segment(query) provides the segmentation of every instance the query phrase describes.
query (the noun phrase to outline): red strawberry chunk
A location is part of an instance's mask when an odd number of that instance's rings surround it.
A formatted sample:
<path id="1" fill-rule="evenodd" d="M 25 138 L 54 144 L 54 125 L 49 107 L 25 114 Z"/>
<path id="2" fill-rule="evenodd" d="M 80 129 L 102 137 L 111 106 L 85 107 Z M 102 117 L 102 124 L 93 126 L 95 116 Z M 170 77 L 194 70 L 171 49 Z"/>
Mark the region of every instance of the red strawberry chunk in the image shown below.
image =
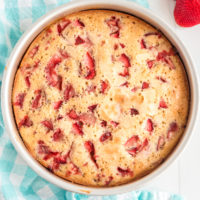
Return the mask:
<path id="1" fill-rule="evenodd" d="M 120 30 L 119 21 L 121 21 L 114 16 L 113 15 L 110 19 L 106 20 L 107 25 L 108 25 L 111 30 L 110 36 L 115 38 L 119 38 L 120 32 Z"/>
<path id="2" fill-rule="evenodd" d="M 104 132 L 106 133 L 102 134 L 99 140 L 101 141 L 99 142 L 103 142 L 109 139 L 113 139 L 112 138 L 111 132 Z"/>
<path id="3" fill-rule="evenodd" d="M 66 19 L 63 19 L 57 26 L 57 30 L 59 35 L 61 35 L 65 28 L 71 23 L 70 20 Z"/>
<path id="4" fill-rule="evenodd" d="M 95 112 L 94 111 L 96 108 L 98 104 L 95 104 L 88 107 L 88 108 L 91 112 Z"/>
<path id="5" fill-rule="evenodd" d="M 200 4 L 199 0 L 177 0 L 176 3 L 175 9 L 174 10 L 174 14 L 175 20 L 177 24 L 183 27 L 191 27 L 195 25 L 200 24 Z"/>
<path id="6" fill-rule="evenodd" d="M 151 69 L 153 67 L 154 61 L 155 60 L 147 60 L 147 64 L 149 69 Z"/>
<path id="7" fill-rule="evenodd" d="M 154 128 L 153 125 L 153 123 L 151 119 L 147 119 L 146 125 L 146 129 L 148 132 L 152 132 Z"/>
<path id="8" fill-rule="evenodd" d="M 31 83 L 30 82 L 30 77 L 28 76 L 25 77 L 25 82 L 28 88 L 30 88 Z"/>
<path id="9" fill-rule="evenodd" d="M 100 92 L 104 94 L 106 90 L 108 87 L 108 82 L 106 81 L 101 81 L 101 91 Z"/>
<path id="10" fill-rule="evenodd" d="M 67 51 L 63 50 L 64 49 L 60 49 L 59 52 L 62 58 L 66 58 L 65 59 L 70 57 Z"/>
<path id="11" fill-rule="evenodd" d="M 164 80 L 164 78 L 160 76 L 156 76 L 156 79 L 162 81 L 164 83 L 166 83 L 167 82 L 165 78 Z"/>
<path id="12" fill-rule="evenodd" d="M 136 92 L 139 88 L 140 87 L 135 87 L 131 89 L 132 92 Z"/>
<path id="13" fill-rule="evenodd" d="M 144 150 L 148 150 L 147 149 L 149 146 L 149 142 L 147 138 L 143 141 L 140 151 Z"/>
<path id="14" fill-rule="evenodd" d="M 125 81 L 127 82 L 125 82 L 119 86 L 124 86 L 128 88 L 129 82 Z"/>
<path id="15" fill-rule="evenodd" d="M 137 109 L 133 108 L 132 109 L 131 107 L 130 112 L 132 116 L 134 115 L 138 115 L 139 113 Z"/>
<path id="16" fill-rule="evenodd" d="M 146 37 L 151 36 L 158 36 L 158 38 L 161 38 L 161 34 L 158 32 L 149 32 L 143 35 Z"/>
<path id="17" fill-rule="evenodd" d="M 16 101 L 14 103 L 15 106 L 19 106 L 22 110 L 24 99 L 26 95 L 25 93 L 19 93 L 16 97 Z"/>
<path id="18" fill-rule="evenodd" d="M 131 156 L 135 157 L 139 151 L 139 150 L 141 147 L 141 145 L 137 146 L 139 147 L 134 147 L 130 149 L 127 150 L 127 151 Z"/>
<path id="19" fill-rule="evenodd" d="M 80 117 L 76 114 L 75 110 L 69 110 L 71 111 L 67 114 L 69 118 L 73 119 L 74 120 L 78 120 L 79 118 Z"/>
<path id="20" fill-rule="evenodd" d="M 39 106 L 39 102 L 41 98 L 41 95 L 42 91 L 40 90 L 35 90 L 34 93 L 36 96 L 32 103 L 32 108 L 37 109 Z"/>
<path id="21" fill-rule="evenodd" d="M 29 127 L 33 125 L 33 123 L 26 114 L 23 119 L 19 122 L 18 127 L 21 128 L 22 126 L 27 127 Z"/>
<path id="22" fill-rule="evenodd" d="M 168 108 L 167 104 L 166 103 L 163 99 L 161 99 L 159 104 L 159 108 L 164 108 L 164 109 Z"/>
<path id="23" fill-rule="evenodd" d="M 118 31 L 110 33 L 110 36 L 115 38 L 119 38 L 119 33 L 120 35 L 119 31 L 118 29 Z"/>
<path id="24" fill-rule="evenodd" d="M 141 49 L 146 49 L 147 48 L 146 43 L 144 40 L 145 39 L 141 39 L 140 43 L 141 47 Z"/>
<path id="25" fill-rule="evenodd" d="M 119 124 L 119 122 L 113 121 L 110 122 L 112 126 L 113 125 L 115 127 L 117 127 Z"/>
<path id="26" fill-rule="evenodd" d="M 122 53 L 119 59 L 119 61 L 123 63 L 124 67 L 128 68 L 128 67 L 132 66 L 130 64 L 130 60 L 127 55 L 123 53 L 123 55 Z"/>
<path id="27" fill-rule="evenodd" d="M 56 141 L 60 141 L 63 137 L 64 136 L 63 133 L 59 127 L 54 133 L 53 136 L 53 140 Z"/>
<path id="28" fill-rule="evenodd" d="M 102 127 L 106 127 L 107 125 L 107 123 L 104 119 L 102 122 L 101 120 L 101 125 Z"/>
<path id="29" fill-rule="evenodd" d="M 128 168 L 126 169 L 120 168 L 122 167 L 117 167 L 117 170 L 122 176 L 123 177 L 128 175 L 133 176 L 133 172 Z"/>
<path id="30" fill-rule="evenodd" d="M 73 98 L 75 95 L 75 91 L 72 85 L 70 84 L 68 84 L 65 89 L 64 94 L 64 100 L 67 101 L 71 98 Z"/>
<path id="31" fill-rule="evenodd" d="M 77 26 L 81 27 L 81 28 L 85 27 L 84 23 L 78 19 L 76 21 L 75 19 L 74 25 Z"/>
<path id="32" fill-rule="evenodd" d="M 94 114 L 92 113 L 84 113 L 79 116 L 79 120 L 86 124 L 90 125 L 94 125 L 96 121 L 96 118 Z"/>
<path id="33" fill-rule="evenodd" d="M 72 174 L 80 174 L 80 169 L 71 161 L 70 163 L 72 172 L 74 173 Z"/>
<path id="34" fill-rule="evenodd" d="M 39 48 L 39 45 L 37 45 L 30 50 L 32 51 L 29 51 L 29 54 L 31 58 L 33 58 L 37 52 Z"/>
<path id="35" fill-rule="evenodd" d="M 84 41 L 80 36 L 78 36 L 75 41 L 75 45 L 79 45 L 85 43 L 85 39 Z"/>
<path id="36" fill-rule="evenodd" d="M 82 123 L 74 123 L 72 126 L 72 132 L 74 133 L 82 136 L 84 134 L 82 128 Z"/>
<path id="37" fill-rule="evenodd" d="M 149 88 L 149 83 L 145 82 L 143 82 L 142 85 L 142 89 L 146 89 Z"/>
<path id="38" fill-rule="evenodd" d="M 45 120 L 40 123 L 47 128 L 47 132 L 50 132 L 48 131 L 53 130 L 53 125 L 51 121 L 49 120 Z"/>
<path id="39" fill-rule="evenodd" d="M 121 48 L 125 48 L 125 45 L 122 43 L 120 43 Z"/>
<path id="40" fill-rule="evenodd" d="M 53 106 L 54 110 L 58 110 L 61 106 L 63 102 L 64 101 L 60 100 L 58 101 L 53 103 Z"/>
<path id="41" fill-rule="evenodd" d="M 114 48 L 113 46 L 114 50 L 116 50 L 118 49 L 118 45 L 116 44 L 114 44 Z"/>
<path id="42" fill-rule="evenodd" d="M 93 79 L 95 76 L 96 75 L 95 68 L 94 60 L 91 56 L 89 52 L 87 52 L 85 58 L 85 66 L 87 67 L 88 71 L 88 73 L 85 78 L 88 79 Z"/>
<path id="43" fill-rule="evenodd" d="M 129 147 L 137 146 L 137 145 L 139 141 L 140 140 L 138 135 L 133 135 L 132 137 L 128 139 L 124 145 L 126 148 L 131 148 Z"/>
<path id="44" fill-rule="evenodd" d="M 170 123 L 167 135 L 168 140 L 169 139 L 173 136 L 174 132 L 176 132 L 178 130 L 178 126 L 176 122 L 171 122 L 173 123 Z"/>
<path id="45" fill-rule="evenodd" d="M 129 76 L 129 72 L 128 68 L 124 67 L 124 69 L 123 73 L 119 73 L 119 75 L 124 77 Z"/>
<path id="46" fill-rule="evenodd" d="M 157 151 L 163 148 L 165 144 L 165 140 L 164 136 L 159 136 L 158 142 L 157 145 Z"/>
<path id="47" fill-rule="evenodd" d="M 106 186 L 110 184 L 113 179 L 113 178 L 114 177 L 110 176 L 109 175 L 108 180 L 105 181 L 105 184 Z"/>
<path id="48" fill-rule="evenodd" d="M 84 146 L 86 150 L 87 150 L 90 155 L 91 160 L 92 160 L 97 168 L 98 168 L 98 165 L 96 160 L 95 151 L 94 144 L 90 141 L 85 141 Z"/>

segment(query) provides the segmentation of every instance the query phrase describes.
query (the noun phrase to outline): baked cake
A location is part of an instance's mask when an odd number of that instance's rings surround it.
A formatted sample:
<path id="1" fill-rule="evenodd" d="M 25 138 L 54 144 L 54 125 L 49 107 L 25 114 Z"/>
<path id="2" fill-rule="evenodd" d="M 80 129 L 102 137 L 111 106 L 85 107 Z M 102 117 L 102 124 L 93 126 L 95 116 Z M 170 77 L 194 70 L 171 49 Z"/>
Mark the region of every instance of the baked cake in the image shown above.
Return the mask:
<path id="1" fill-rule="evenodd" d="M 15 77 L 12 96 L 12 101 L 16 122 L 23 141 L 33 157 L 53 173 L 65 179 L 75 183 L 91 186 L 111 186 L 123 184 L 137 179 L 149 173 L 163 162 L 175 147 L 184 131 L 187 121 L 189 106 L 189 87 L 184 67 L 176 51 L 163 34 L 147 23 L 133 16 L 119 12 L 104 10 L 88 10 L 68 15 L 53 23 L 40 33 L 30 46 L 24 56 Z"/>

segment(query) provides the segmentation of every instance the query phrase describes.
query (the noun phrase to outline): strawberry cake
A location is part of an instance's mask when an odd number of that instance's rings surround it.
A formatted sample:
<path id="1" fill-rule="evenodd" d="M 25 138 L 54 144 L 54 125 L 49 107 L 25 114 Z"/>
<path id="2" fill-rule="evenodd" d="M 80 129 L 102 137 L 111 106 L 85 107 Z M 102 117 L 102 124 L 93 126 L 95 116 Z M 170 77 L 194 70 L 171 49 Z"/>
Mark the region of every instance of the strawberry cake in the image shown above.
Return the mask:
<path id="1" fill-rule="evenodd" d="M 15 77 L 12 95 L 12 103 L 17 126 L 20 134 L 30 154 L 51 172 L 69 181 L 83 185 L 103 187 L 123 184 L 143 177 L 161 164 L 174 149 L 186 127 L 189 108 L 189 87 L 184 67 L 176 51 L 164 35 L 147 23 L 133 16 L 119 12 L 103 10 L 91 10 L 72 14 L 56 21 L 43 30 L 32 43 L 23 57 Z"/>

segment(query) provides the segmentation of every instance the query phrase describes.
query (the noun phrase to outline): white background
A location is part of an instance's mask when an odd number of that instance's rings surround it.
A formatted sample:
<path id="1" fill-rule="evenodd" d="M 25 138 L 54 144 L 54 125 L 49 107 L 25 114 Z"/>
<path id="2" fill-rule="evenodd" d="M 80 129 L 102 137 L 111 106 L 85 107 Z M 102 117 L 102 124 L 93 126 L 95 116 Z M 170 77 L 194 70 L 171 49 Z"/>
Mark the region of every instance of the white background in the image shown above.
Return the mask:
<path id="1" fill-rule="evenodd" d="M 186 148 L 177 161 L 176 161 L 162 174 L 147 186 L 146 188 L 151 189 L 160 190 L 177 193 L 182 195 L 188 200 L 200 200 L 200 132 L 199 134 L 200 128 L 200 122 L 195 129 L 193 136 Z M 187 48 L 191 55 L 194 60 L 199 76 L 200 74 L 200 25 L 190 28 L 182 28 L 176 25 L 173 16 L 173 11 L 175 4 L 175 0 L 148 0 L 150 5 L 150 9 L 156 13 L 168 23 L 175 31 L 179 37 L 183 42 Z"/>

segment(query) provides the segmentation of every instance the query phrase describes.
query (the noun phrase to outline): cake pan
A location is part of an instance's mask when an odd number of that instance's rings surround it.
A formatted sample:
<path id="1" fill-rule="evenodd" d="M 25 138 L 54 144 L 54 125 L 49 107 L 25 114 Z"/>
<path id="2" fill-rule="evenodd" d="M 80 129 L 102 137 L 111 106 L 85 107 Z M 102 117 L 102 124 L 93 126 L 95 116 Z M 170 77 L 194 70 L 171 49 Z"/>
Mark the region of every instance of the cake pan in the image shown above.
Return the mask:
<path id="1" fill-rule="evenodd" d="M 114 1 L 100 0 L 82 0 L 80 1 L 74 1 L 61 6 L 48 13 L 42 17 L 26 32 L 23 35 L 14 48 L 7 63 L 3 77 L 2 90 L 1 96 L 2 102 L 2 112 L 6 130 L 15 148 L 21 156 L 36 173 L 48 181 L 66 190 L 83 194 L 98 195 L 109 195 L 127 192 L 134 190 L 141 189 L 147 183 L 159 175 L 166 170 L 168 166 L 172 164 L 184 149 L 190 138 L 195 127 L 197 117 L 199 108 L 199 90 L 197 72 L 195 71 L 195 67 L 191 58 L 184 45 L 176 35 L 170 26 L 152 12 L 132 2 L 121 0 Z M 89 9 L 107 9 L 124 12 L 130 14 L 131 14 L 144 20 L 158 29 L 166 36 L 177 49 L 185 67 L 187 74 L 190 87 L 190 92 L 191 96 L 190 103 L 190 108 L 187 126 L 181 139 L 174 150 L 162 164 L 149 174 L 137 180 L 123 185 L 111 187 L 106 187 L 102 188 L 86 186 L 72 183 L 57 176 L 50 172 L 32 157 L 27 150 L 18 132 L 15 122 L 11 101 L 13 83 L 16 71 L 23 56 L 30 44 L 39 33 L 49 24 L 59 18 L 72 13 Z"/>

